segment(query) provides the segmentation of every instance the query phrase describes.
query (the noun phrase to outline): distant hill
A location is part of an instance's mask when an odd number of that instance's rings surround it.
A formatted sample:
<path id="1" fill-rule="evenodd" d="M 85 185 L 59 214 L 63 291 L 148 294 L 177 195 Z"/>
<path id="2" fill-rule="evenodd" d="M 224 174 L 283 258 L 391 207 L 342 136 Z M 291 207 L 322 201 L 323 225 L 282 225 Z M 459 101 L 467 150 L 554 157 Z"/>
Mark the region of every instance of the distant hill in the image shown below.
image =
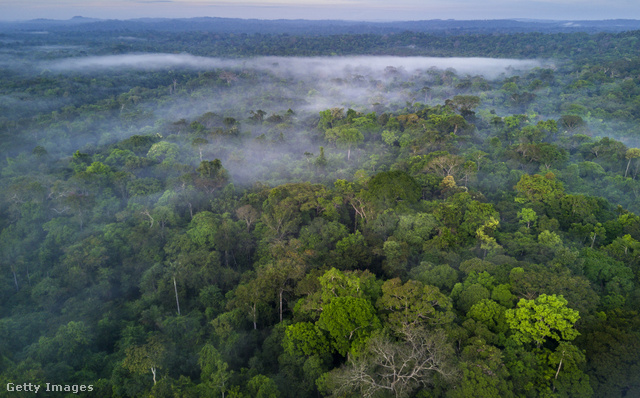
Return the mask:
<path id="1" fill-rule="evenodd" d="M 342 34 L 388 34 L 409 31 L 447 35 L 499 33 L 524 33 L 533 32 L 558 33 L 585 32 L 589 33 L 606 32 L 620 32 L 640 29 L 640 20 L 560 21 L 516 19 L 506 20 L 473 20 L 469 21 L 451 20 L 436 20 L 389 22 L 377 22 L 330 20 L 272 20 L 217 18 L 206 17 L 182 19 L 156 18 L 145 18 L 125 20 L 102 20 L 77 16 L 68 20 L 37 19 L 19 22 L 0 22 L 0 31 L 6 32 L 17 31 L 121 31 L 126 32 L 153 31 L 203 31 L 221 33 L 321 35 Z"/>

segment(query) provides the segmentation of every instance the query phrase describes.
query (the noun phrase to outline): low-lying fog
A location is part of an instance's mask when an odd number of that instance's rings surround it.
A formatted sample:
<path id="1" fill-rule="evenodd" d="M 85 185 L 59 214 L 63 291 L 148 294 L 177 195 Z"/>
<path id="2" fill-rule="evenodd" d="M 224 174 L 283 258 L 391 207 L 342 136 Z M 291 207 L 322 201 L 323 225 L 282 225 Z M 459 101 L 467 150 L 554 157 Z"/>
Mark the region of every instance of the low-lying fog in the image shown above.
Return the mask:
<path id="1" fill-rule="evenodd" d="M 119 116 L 102 119 L 84 113 L 71 123 L 58 124 L 55 130 L 34 132 L 33 136 L 43 138 L 47 150 L 63 156 L 85 147 L 111 143 L 135 134 L 154 134 L 157 125 L 170 124 L 184 118 L 190 122 L 209 112 L 243 121 L 260 108 L 266 115 L 283 114 L 292 108 L 298 121 L 312 120 L 321 111 L 332 107 L 351 108 L 361 112 L 391 111 L 405 107 L 409 103 L 421 102 L 434 105 L 463 92 L 455 88 L 455 82 L 462 80 L 492 80 L 518 74 L 525 74 L 535 67 L 550 67 L 548 62 L 538 60 L 372 56 L 332 57 L 261 57 L 238 59 L 202 57 L 185 54 L 126 54 L 109 56 L 69 57 L 31 63 L 34 72 L 54 78 L 56 74 L 89 77 L 99 88 L 103 77 L 106 82 L 134 79 L 124 87 L 112 89 L 124 94 L 119 96 Z M 293 159 L 299 160 L 305 152 L 317 155 L 319 143 L 313 141 L 313 120 L 289 126 L 285 124 L 264 126 L 242 122 L 241 132 L 248 133 L 250 140 L 262 135 L 270 142 L 266 148 L 239 147 L 219 141 L 204 146 L 208 155 L 220 158 L 237 181 L 249 181 L 255 177 L 255 169 L 248 164 L 259 163 L 266 173 L 275 163 L 285 167 Z M 160 77 L 160 86 L 152 87 L 154 94 L 145 99 L 145 90 L 129 90 L 143 80 L 147 70 Z M 193 72 L 214 72 L 215 83 L 194 83 L 198 75 L 179 73 L 187 70 Z M 9 108 L 19 106 L 18 99 L 0 99 Z M 338 155 L 342 150 L 330 149 L 327 156 Z M 442 80 L 446 70 L 450 70 L 449 79 L 445 84 Z M 36 143 L 24 143 L 30 150 Z M 463 93 L 478 94 L 473 90 Z M 279 138 L 282 132 L 286 142 Z M 192 153 L 192 147 L 184 149 Z M 62 108 L 64 99 L 60 98 Z"/>
<path id="2" fill-rule="evenodd" d="M 425 57 L 363 56 L 341 57 L 260 57 L 245 59 L 227 59 L 195 56 L 187 54 L 129 54 L 129 55 L 95 56 L 80 58 L 63 59 L 42 65 L 54 71 L 77 71 L 90 72 L 97 69 L 130 68 L 148 70 L 179 68 L 207 69 L 230 68 L 243 68 L 268 71 L 272 73 L 297 76 L 335 77 L 345 72 L 364 75 L 384 73 L 387 67 L 401 68 L 408 73 L 434 68 L 443 69 L 453 68 L 460 74 L 482 75 L 489 79 L 493 79 L 504 73 L 526 70 L 541 66 L 543 62 L 535 60 L 526 60 L 483 58 L 447 58 Z"/>

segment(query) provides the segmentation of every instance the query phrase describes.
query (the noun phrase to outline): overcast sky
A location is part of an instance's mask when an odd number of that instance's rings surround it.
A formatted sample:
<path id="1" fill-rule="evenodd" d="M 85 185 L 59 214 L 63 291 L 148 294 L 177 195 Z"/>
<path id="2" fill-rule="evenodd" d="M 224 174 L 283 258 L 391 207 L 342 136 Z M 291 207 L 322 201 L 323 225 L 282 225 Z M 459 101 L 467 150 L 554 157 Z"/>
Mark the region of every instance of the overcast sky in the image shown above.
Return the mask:
<path id="1" fill-rule="evenodd" d="M 481 19 L 522 18 L 567 20 L 586 19 L 640 19 L 640 0 L 487 0 L 483 1 L 471 0 L 278 0 L 231 1 L 198 0 L 0 0 L 0 20 L 22 20 L 38 18 L 67 19 L 77 15 L 98 18 L 121 19 L 145 17 L 195 17 L 200 16 L 269 19 L 333 19 L 378 21 L 401 20 L 455 19 L 464 20 Z"/>

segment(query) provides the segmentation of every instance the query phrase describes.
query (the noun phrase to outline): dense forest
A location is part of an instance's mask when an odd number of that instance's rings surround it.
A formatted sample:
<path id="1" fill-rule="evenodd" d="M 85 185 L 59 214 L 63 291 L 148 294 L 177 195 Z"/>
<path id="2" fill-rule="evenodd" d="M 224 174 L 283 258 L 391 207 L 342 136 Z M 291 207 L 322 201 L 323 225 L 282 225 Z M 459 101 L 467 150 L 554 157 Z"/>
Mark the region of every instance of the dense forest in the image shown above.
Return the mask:
<path id="1" fill-rule="evenodd" d="M 92 31 L 79 24 L 39 32 L 23 24 L 0 31 L 0 142 L 0 383 L 11 397 L 31 396 L 14 386 L 40 385 L 43 397 L 443 397 L 640 397 L 640 59 L 640 31 L 555 33 L 546 32 L 442 34 L 421 31 L 340 34 L 240 33 L 210 30 L 133 29 L 104 23 Z M 45 392 L 46 383 L 58 385 L 61 391 Z"/>

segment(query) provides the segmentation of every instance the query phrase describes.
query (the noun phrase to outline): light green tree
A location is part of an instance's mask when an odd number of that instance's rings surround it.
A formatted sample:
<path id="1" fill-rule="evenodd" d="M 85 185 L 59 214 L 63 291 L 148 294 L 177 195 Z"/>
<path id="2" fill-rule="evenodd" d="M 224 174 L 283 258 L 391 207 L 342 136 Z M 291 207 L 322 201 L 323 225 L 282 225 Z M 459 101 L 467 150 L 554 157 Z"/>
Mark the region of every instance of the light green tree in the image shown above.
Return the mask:
<path id="1" fill-rule="evenodd" d="M 287 326 L 285 333 L 285 337 L 283 341 L 283 348 L 292 355 L 300 355 L 311 356 L 315 354 L 322 355 L 331 353 L 331 347 L 329 341 L 321 330 L 313 324 L 308 322 L 299 322 L 292 325 Z"/>
<path id="2" fill-rule="evenodd" d="M 543 294 L 534 300 L 521 299 L 515 309 L 510 309 L 505 312 L 507 322 L 514 333 L 512 337 L 515 341 L 521 344 L 534 342 L 538 348 L 549 338 L 559 341 L 575 339 L 580 333 L 573 327 L 579 318 L 579 312 L 567 307 L 567 301 L 563 296 L 549 295 Z"/>
<path id="3" fill-rule="evenodd" d="M 564 194 L 564 189 L 562 183 L 556 180 L 555 175 L 550 172 L 542 176 L 537 174 L 532 176 L 530 175 L 523 175 L 520 180 L 514 188 L 519 193 L 515 200 L 518 203 L 534 202 L 532 203 L 541 202 L 548 203 L 548 202 L 560 197 Z"/>
<path id="4" fill-rule="evenodd" d="M 507 328 L 508 328 L 504 318 L 505 308 L 493 300 L 487 299 L 483 299 L 471 307 L 467 314 L 468 317 L 484 324 L 491 330 L 497 333 L 506 332 Z"/>
<path id="5" fill-rule="evenodd" d="M 529 208 L 523 208 L 522 210 L 517 213 L 518 218 L 520 218 L 520 223 L 522 224 L 526 224 L 527 229 L 529 229 L 531 225 L 535 223 L 537 219 L 537 215 L 535 211 L 533 209 Z"/>
<path id="6" fill-rule="evenodd" d="M 365 345 L 372 331 L 380 329 L 381 325 L 374 308 L 370 301 L 364 298 L 346 297 L 337 297 L 324 307 L 317 324 L 319 328 L 327 331 L 331 337 L 331 342 L 336 351 L 342 356 L 346 356 L 348 352 L 359 352 Z"/>
<path id="7" fill-rule="evenodd" d="M 493 217 L 490 217 L 483 225 L 476 230 L 476 236 L 480 243 L 480 247 L 484 252 L 485 257 L 488 252 L 492 251 L 501 247 L 497 242 L 495 238 L 488 234 L 496 230 L 499 226 L 499 221 Z"/>

